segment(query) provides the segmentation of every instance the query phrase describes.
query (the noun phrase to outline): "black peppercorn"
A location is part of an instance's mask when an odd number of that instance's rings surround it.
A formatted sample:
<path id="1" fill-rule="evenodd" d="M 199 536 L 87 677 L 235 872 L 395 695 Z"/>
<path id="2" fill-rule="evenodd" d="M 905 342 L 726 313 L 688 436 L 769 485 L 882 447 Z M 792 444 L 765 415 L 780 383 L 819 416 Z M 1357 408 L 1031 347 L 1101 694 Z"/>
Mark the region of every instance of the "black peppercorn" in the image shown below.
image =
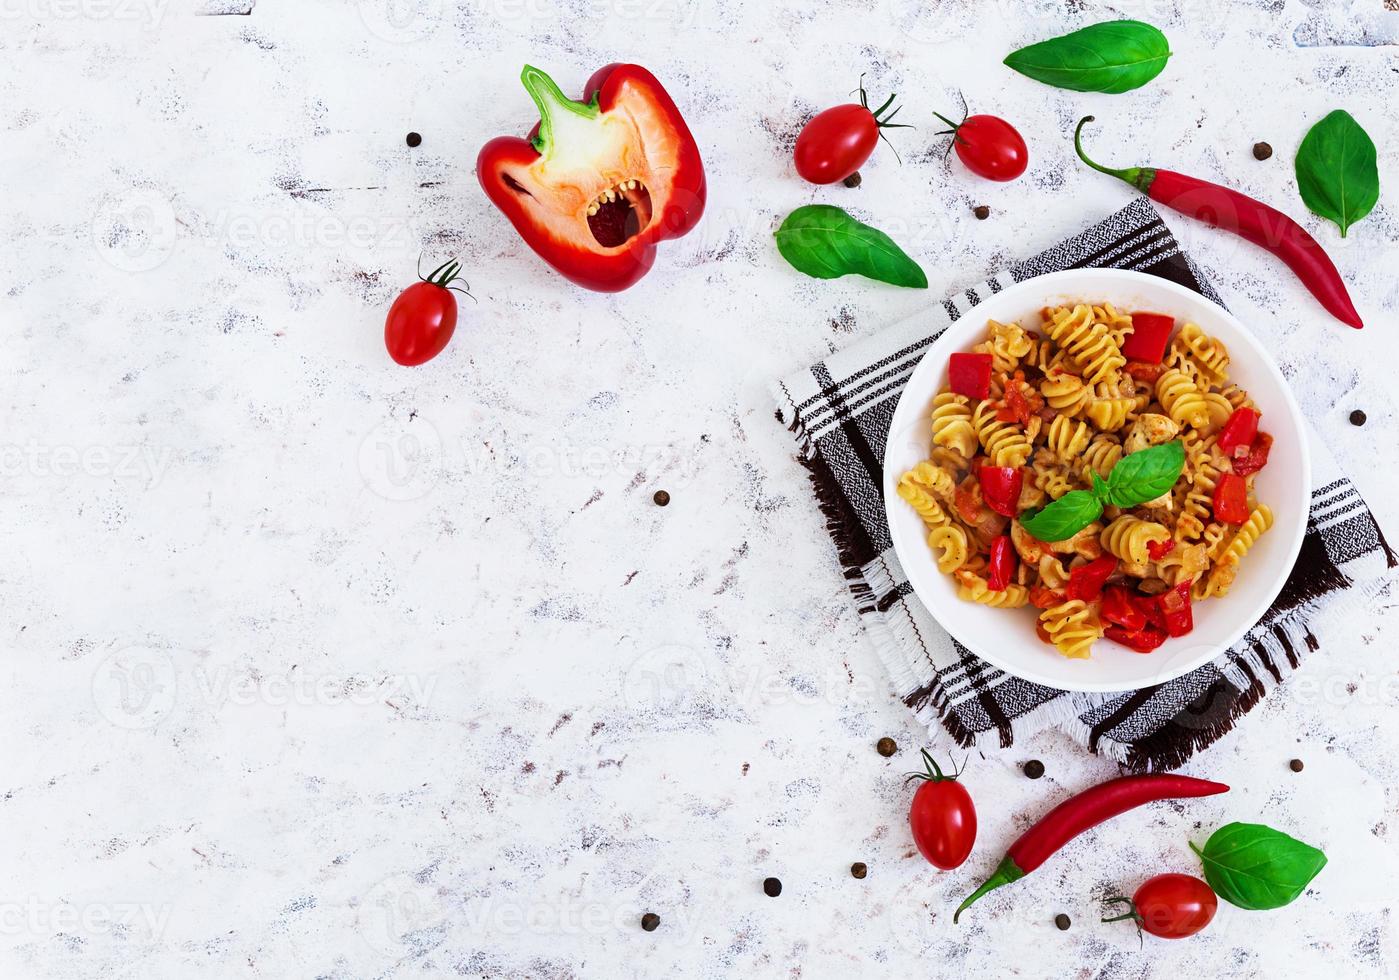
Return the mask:
<path id="1" fill-rule="evenodd" d="M 886 737 L 881 737 L 876 744 L 876 750 L 882 756 L 888 758 L 897 752 L 897 744 L 892 738 Z"/>
<path id="2" fill-rule="evenodd" d="M 1350 422 L 1356 426 L 1363 426 L 1367 420 L 1367 414 L 1363 411 L 1358 409 L 1351 412 L 1349 418 Z"/>
<path id="3" fill-rule="evenodd" d="M 643 929 L 648 932 L 654 931 L 660 925 L 660 916 L 654 913 L 648 912 L 643 915 L 641 919 L 641 925 Z"/>
<path id="4" fill-rule="evenodd" d="M 407 145 L 412 148 L 417 148 L 422 142 L 422 136 L 416 132 L 411 132 L 407 134 L 406 141 Z"/>
<path id="5" fill-rule="evenodd" d="M 973 209 L 974 216 L 979 220 L 986 220 L 990 214 L 990 208 L 985 205 L 979 205 Z"/>
<path id="6" fill-rule="evenodd" d="M 1071 922 L 1070 918 L 1067 914 L 1061 913 L 1055 916 L 1054 922 L 1057 928 L 1062 931 L 1066 931 L 1070 928 Z"/>
<path id="7" fill-rule="evenodd" d="M 664 490 L 657 490 L 653 496 L 653 499 L 656 505 L 663 507 L 668 505 L 670 501 L 670 494 Z"/>
<path id="8" fill-rule="evenodd" d="M 782 891 L 782 884 L 779 879 L 772 877 L 767 877 L 763 883 L 763 889 L 765 894 L 770 897 L 778 897 Z"/>
<path id="9" fill-rule="evenodd" d="M 862 862 L 856 862 L 851 865 L 851 873 L 854 878 L 859 879 L 865 879 L 868 870 L 866 864 Z"/>
<path id="10" fill-rule="evenodd" d="M 1260 141 L 1256 143 L 1253 148 L 1253 154 L 1257 160 L 1268 160 L 1273 154 L 1273 149 L 1269 143 Z"/>
<path id="11" fill-rule="evenodd" d="M 1291 771 L 1296 772 L 1301 772 L 1304 768 L 1304 764 L 1302 760 L 1298 759 L 1292 759 L 1289 764 Z"/>
<path id="12" fill-rule="evenodd" d="M 1035 779 L 1039 779 L 1044 775 L 1045 769 L 1044 764 L 1039 760 L 1031 760 L 1024 764 L 1023 771 L 1028 778 Z"/>
<path id="13" fill-rule="evenodd" d="M 844 178 L 843 183 L 846 188 L 856 188 L 860 186 L 862 179 L 860 173 L 857 171 Z"/>

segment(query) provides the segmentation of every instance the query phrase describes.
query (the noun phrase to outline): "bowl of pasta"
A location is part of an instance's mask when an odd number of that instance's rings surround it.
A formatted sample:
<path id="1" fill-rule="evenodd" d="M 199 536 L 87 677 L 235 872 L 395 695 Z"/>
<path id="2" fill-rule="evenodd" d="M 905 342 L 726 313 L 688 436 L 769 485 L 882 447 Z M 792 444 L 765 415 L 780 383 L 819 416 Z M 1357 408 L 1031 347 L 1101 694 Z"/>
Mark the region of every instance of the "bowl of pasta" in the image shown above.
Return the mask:
<path id="1" fill-rule="evenodd" d="M 883 494 L 893 543 L 912 587 L 936 620 L 960 643 L 993 665 L 1024 679 L 1068 690 L 1112 693 L 1162 683 L 1199 667 L 1244 637 L 1276 599 L 1297 559 L 1306 529 L 1310 478 L 1307 438 L 1299 409 L 1279 369 L 1251 333 L 1227 311 L 1176 283 L 1128 270 L 1084 268 L 1028 279 L 987 298 L 944 331 L 914 369 L 893 416 L 886 451 Z"/>

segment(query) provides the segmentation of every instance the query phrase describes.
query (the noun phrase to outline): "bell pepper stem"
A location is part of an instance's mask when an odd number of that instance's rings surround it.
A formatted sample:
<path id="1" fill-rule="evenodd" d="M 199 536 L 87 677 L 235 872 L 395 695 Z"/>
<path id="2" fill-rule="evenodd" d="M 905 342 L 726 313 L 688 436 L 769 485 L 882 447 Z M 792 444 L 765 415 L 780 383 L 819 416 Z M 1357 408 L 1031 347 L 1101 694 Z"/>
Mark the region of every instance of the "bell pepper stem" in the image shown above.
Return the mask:
<path id="1" fill-rule="evenodd" d="M 1002 861 L 991 877 L 987 880 L 962 902 L 954 914 L 953 921 L 955 925 L 961 913 L 988 892 L 1003 885 L 1011 883 L 1023 877 L 1025 873 L 1017 866 L 1012 858 L 1007 855 Z"/>
<path id="2" fill-rule="evenodd" d="M 567 98 L 549 75 L 530 65 L 524 65 L 521 76 L 521 81 L 540 113 L 540 128 L 532 143 L 536 151 L 545 156 L 552 147 L 554 120 L 559 112 L 570 112 L 587 119 L 596 118 L 599 113 L 596 97 L 592 103 L 580 103 Z"/>
<path id="3" fill-rule="evenodd" d="M 1093 169 L 1105 174 L 1116 177 L 1131 185 L 1146 194 L 1156 175 L 1155 169 L 1136 167 L 1120 169 L 1105 167 L 1095 162 L 1087 156 L 1083 148 L 1081 134 L 1085 125 L 1096 118 L 1090 115 L 1082 118 L 1077 125 L 1074 135 L 1074 144 L 1076 153 L 1082 161 Z"/>

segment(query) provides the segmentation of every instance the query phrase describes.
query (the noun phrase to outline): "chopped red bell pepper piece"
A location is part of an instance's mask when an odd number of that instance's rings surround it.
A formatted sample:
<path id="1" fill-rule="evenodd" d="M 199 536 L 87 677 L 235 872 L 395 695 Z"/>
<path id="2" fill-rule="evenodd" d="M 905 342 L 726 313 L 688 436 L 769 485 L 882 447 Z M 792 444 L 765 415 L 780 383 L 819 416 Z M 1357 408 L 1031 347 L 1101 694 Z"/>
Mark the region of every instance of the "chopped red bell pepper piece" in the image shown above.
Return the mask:
<path id="1" fill-rule="evenodd" d="M 1173 317 L 1154 313 L 1138 312 L 1131 315 L 1133 330 L 1126 338 L 1120 351 L 1128 360 L 1152 363 L 1159 363 L 1163 359 L 1175 321 Z"/>
<path id="2" fill-rule="evenodd" d="M 991 354 L 958 352 L 949 355 L 949 384 L 952 391 L 970 398 L 980 400 L 986 399 L 990 392 L 990 380 L 993 362 Z"/>
<path id="3" fill-rule="evenodd" d="M 1262 469 L 1267 463 L 1273 439 L 1271 435 L 1265 432 L 1259 432 L 1254 439 L 1246 455 L 1241 458 L 1236 458 L 1231 461 L 1234 473 L 1241 477 L 1250 475 Z"/>
<path id="4" fill-rule="evenodd" d="M 1140 653 L 1148 653 L 1160 647 L 1167 638 L 1167 633 L 1163 630 L 1148 624 L 1134 630 L 1111 624 L 1105 627 L 1105 635 L 1110 639 Z"/>
<path id="5" fill-rule="evenodd" d="M 1067 601 L 1067 597 L 1062 591 L 1054 590 L 1040 584 L 1036 584 L 1029 589 L 1030 604 L 1039 609 L 1048 609 Z"/>
<path id="6" fill-rule="evenodd" d="M 542 258 L 572 282 L 593 290 L 618 291 L 633 285 L 651 269 L 658 243 L 687 234 L 701 219 L 706 199 L 706 181 L 699 150 L 677 107 L 652 73 L 635 64 L 611 64 L 597 71 L 588 82 L 581 101 L 568 100 L 548 75 L 527 65 L 520 78 L 540 112 L 540 124 L 527 140 L 505 135 L 486 142 L 477 159 L 477 176 L 488 197 L 508 218 L 527 244 Z"/>
<path id="7" fill-rule="evenodd" d="M 1183 581 L 1170 590 L 1156 597 L 1156 600 L 1165 632 L 1171 637 L 1179 637 L 1188 634 L 1193 628 L 1193 616 L 1191 594 L 1192 581 Z"/>
<path id="8" fill-rule="evenodd" d="M 1067 591 L 1069 598 L 1087 601 L 1098 599 L 1107 580 L 1117 569 L 1118 559 L 1111 555 L 1104 555 L 1099 558 L 1084 565 L 1075 567 L 1071 570 Z"/>
<path id="9" fill-rule="evenodd" d="M 988 587 L 991 591 L 1002 591 L 1007 588 L 1016 569 L 1017 559 L 1010 537 L 1005 534 L 992 541 L 989 552 Z"/>
<path id="10" fill-rule="evenodd" d="M 1130 361 L 1125 369 L 1129 376 L 1136 380 L 1149 384 L 1154 385 L 1167 368 L 1161 363 L 1148 363 L 1137 361 Z"/>
<path id="11" fill-rule="evenodd" d="M 1213 513 L 1216 520 L 1230 524 L 1242 524 L 1248 519 L 1249 513 L 1247 501 L 1247 484 L 1243 477 L 1235 473 L 1221 473 L 1216 484 L 1213 499 Z"/>
<path id="12" fill-rule="evenodd" d="M 997 467 L 982 465 L 977 472 L 984 502 L 996 513 L 1009 517 L 1015 517 L 1018 513 L 1018 504 L 1023 486 L 1024 478 L 1023 469 L 1016 467 Z"/>
<path id="13" fill-rule="evenodd" d="M 1147 544 L 1147 550 L 1149 558 L 1154 561 L 1158 561 L 1170 553 L 1175 549 L 1176 543 L 1173 539 L 1169 539 L 1162 541 L 1149 541 Z"/>
<path id="14" fill-rule="evenodd" d="M 1103 592 L 1100 613 L 1101 619 L 1130 630 L 1140 630 L 1147 622 L 1145 614 L 1138 604 L 1138 596 L 1123 585 L 1110 585 Z"/>
<path id="15" fill-rule="evenodd" d="M 1258 427 L 1261 416 L 1257 410 L 1247 407 L 1242 407 L 1234 411 L 1220 432 L 1217 441 L 1218 448 L 1232 457 L 1237 449 L 1251 446 L 1258 431 Z"/>

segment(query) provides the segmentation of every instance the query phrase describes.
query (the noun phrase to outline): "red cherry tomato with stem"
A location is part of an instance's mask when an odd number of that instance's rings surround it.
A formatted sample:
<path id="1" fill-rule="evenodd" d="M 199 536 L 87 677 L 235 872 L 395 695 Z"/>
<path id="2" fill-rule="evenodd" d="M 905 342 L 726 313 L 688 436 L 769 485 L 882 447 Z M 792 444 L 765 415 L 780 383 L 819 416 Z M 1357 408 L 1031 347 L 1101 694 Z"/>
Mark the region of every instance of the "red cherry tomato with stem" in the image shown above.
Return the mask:
<path id="1" fill-rule="evenodd" d="M 1103 923 L 1133 919 L 1140 930 L 1165 939 L 1185 938 L 1203 930 L 1212 920 L 1217 910 L 1217 896 L 1206 882 L 1194 876 L 1180 873 L 1167 873 L 1150 878 L 1140 886 L 1131 900 L 1120 896 L 1108 899 L 1109 903 L 1127 903 L 1128 911 L 1122 915 L 1102 919 Z"/>
<path id="2" fill-rule="evenodd" d="M 965 99 L 963 99 L 964 117 L 961 123 L 954 123 L 940 114 L 934 113 L 936 117 L 952 128 L 937 135 L 952 135 L 952 146 L 965 166 L 975 174 L 991 180 L 1004 182 L 1016 179 L 1024 173 L 1028 165 L 1028 151 L 1025 141 L 1014 127 L 998 117 L 987 115 L 967 116 Z"/>
<path id="3" fill-rule="evenodd" d="M 455 281 L 466 282 L 457 275 L 462 266 L 456 260 L 449 260 L 424 278 L 419 270 L 419 281 L 401 292 L 392 305 L 385 323 L 385 345 L 392 359 L 400 365 L 413 366 L 422 364 L 439 354 L 451 339 L 457 323 L 457 303 L 452 291 L 471 295 L 465 288 L 454 286 Z"/>
<path id="4" fill-rule="evenodd" d="M 806 180 L 815 184 L 829 184 L 844 180 L 856 171 L 869 159 L 881 137 L 884 128 L 912 128 L 889 122 L 902 107 L 897 107 L 884 116 L 896 97 L 892 95 L 876 110 L 869 110 L 862 75 L 859 90 L 860 103 L 839 105 L 823 111 L 809 121 L 798 136 L 795 147 L 795 161 L 797 172 Z"/>
<path id="5" fill-rule="evenodd" d="M 915 794 L 911 805 L 909 819 L 913 837 L 918 850 L 933 865 L 944 870 L 951 870 L 963 864 L 971 852 L 976 836 L 977 820 L 972 798 L 963 785 L 956 781 L 961 771 L 954 771 L 951 776 L 945 775 L 929 753 L 924 749 L 922 754 L 928 772 L 909 774 L 924 781 Z"/>

